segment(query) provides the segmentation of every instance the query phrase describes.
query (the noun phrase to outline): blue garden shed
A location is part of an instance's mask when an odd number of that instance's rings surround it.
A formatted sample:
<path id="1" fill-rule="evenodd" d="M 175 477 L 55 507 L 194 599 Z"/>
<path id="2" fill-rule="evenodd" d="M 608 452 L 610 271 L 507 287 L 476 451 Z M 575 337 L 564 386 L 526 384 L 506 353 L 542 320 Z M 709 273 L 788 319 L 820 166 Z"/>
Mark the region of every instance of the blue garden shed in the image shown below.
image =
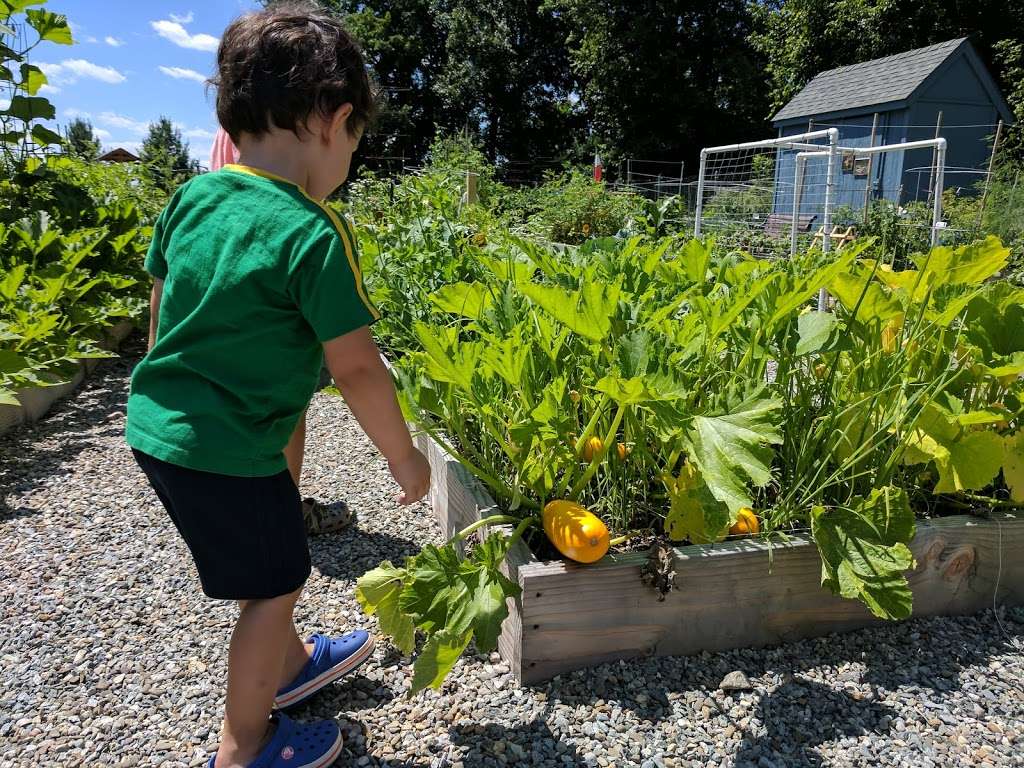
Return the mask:
<path id="1" fill-rule="evenodd" d="M 876 146 L 935 138 L 937 122 L 941 119 L 939 134 L 947 140 L 945 187 L 971 188 L 978 182 L 991 154 L 991 137 L 999 120 L 1009 124 L 1013 116 L 996 83 L 967 38 L 961 38 L 820 73 L 771 119 L 781 138 L 810 130 L 837 127 L 841 146 L 854 148 L 871 145 L 872 126 L 877 113 Z M 928 199 L 932 150 L 918 150 L 877 154 L 870 163 L 850 152 L 836 173 L 835 205 L 862 208 L 867 197 L 903 203 Z M 776 170 L 777 189 L 792 188 L 795 153 L 779 153 Z M 805 190 L 800 209 L 814 211 L 821 207 L 823 188 Z M 775 196 L 775 211 L 788 212 L 792 203 L 791 192 Z"/>

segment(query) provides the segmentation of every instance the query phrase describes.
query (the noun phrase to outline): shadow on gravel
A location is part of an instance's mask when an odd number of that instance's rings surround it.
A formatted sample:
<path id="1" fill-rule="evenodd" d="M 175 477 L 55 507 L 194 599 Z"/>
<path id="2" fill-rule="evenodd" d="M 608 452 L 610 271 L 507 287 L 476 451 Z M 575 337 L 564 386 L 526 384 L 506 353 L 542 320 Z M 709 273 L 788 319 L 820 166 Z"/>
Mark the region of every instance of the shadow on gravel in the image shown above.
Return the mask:
<path id="1" fill-rule="evenodd" d="M 33 515 L 41 511 L 25 506 L 12 506 L 5 500 L 8 495 L 25 493 L 43 485 L 51 485 L 68 471 L 64 468 L 71 464 L 79 453 L 94 446 L 98 438 L 113 436 L 121 431 L 122 425 L 110 425 L 111 418 L 124 414 L 127 398 L 130 372 L 144 353 L 140 335 L 136 333 L 123 344 L 120 358 L 104 361 L 86 380 L 78 391 L 53 405 L 49 413 L 38 423 L 21 426 L 3 435 L 0 441 L 0 521 Z"/>
<path id="2" fill-rule="evenodd" d="M 856 737 L 871 734 L 882 736 L 889 733 L 891 719 L 896 716 L 895 710 L 883 704 L 865 700 L 818 682 L 802 679 L 794 679 L 761 696 L 755 715 L 764 724 L 764 735 L 744 739 L 735 757 L 737 768 L 748 766 L 796 768 L 806 766 L 816 768 L 827 764 L 821 756 L 810 750 L 825 743 L 845 737 Z M 812 714 L 823 712 L 841 713 L 840 717 L 818 717 Z"/>
<path id="3" fill-rule="evenodd" d="M 492 723 L 454 726 L 449 731 L 452 744 L 462 747 L 465 751 L 460 758 L 467 768 L 479 768 L 502 765 L 523 766 L 554 762 L 570 767 L 576 766 L 581 768 L 587 765 L 579 755 L 575 746 L 558 738 L 542 717 L 512 728 Z M 503 755 L 506 762 L 501 762 L 498 755 Z"/>
<path id="4" fill-rule="evenodd" d="M 342 580 L 354 580 L 379 565 L 382 560 L 390 560 L 396 564 L 401 564 L 406 556 L 414 555 L 420 551 L 421 545 L 409 539 L 384 533 L 361 530 L 358 526 L 336 534 L 329 534 L 311 537 L 309 541 L 311 558 L 314 566 L 326 577 Z"/>

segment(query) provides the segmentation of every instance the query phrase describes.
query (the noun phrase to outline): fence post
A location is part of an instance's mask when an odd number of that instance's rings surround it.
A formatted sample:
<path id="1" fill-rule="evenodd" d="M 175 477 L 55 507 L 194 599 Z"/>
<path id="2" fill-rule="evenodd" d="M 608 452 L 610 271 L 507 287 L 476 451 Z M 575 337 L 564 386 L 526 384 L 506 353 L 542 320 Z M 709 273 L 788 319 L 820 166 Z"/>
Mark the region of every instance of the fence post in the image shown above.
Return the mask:
<path id="1" fill-rule="evenodd" d="M 1001 118 L 998 121 L 995 135 L 987 170 L 983 192 L 979 206 L 979 210 L 976 225 L 976 229 L 980 230 L 983 224 L 983 215 L 988 194 L 996 156 L 1003 126 L 1003 122 Z"/>
<path id="2" fill-rule="evenodd" d="M 798 245 L 798 223 L 800 207 L 800 199 L 802 190 L 804 165 L 807 160 L 798 152 L 795 157 L 795 163 L 793 197 L 791 224 L 791 257 L 795 257 Z"/>
<path id="3" fill-rule="evenodd" d="M 705 183 L 705 177 L 707 161 L 707 154 L 706 149 L 701 149 L 700 162 L 697 189 L 697 197 L 695 211 L 694 238 L 700 238 L 701 234 L 701 224 L 703 209 L 703 202 Z"/>
<path id="4" fill-rule="evenodd" d="M 939 149 L 937 146 L 933 151 L 932 166 L 930 174 L 928 195 L 930 201 L 930 196 L 937 193 L 940 198 L 942 193 L 941 188 L 936 192 L 935 184 L 936 178 L 936 170 L 938 162 Z M 940 110 L 937 116 L 935 134 L 934 138 L 939 140 L 943 121 L 943 111 Z"/>
<path id="5" fill-rule="evenodd" d="M 829 149 L 825 193 L 823 221 L 823 240 L 822 247 L 823 253 L 829 253 L 831 249 L 831 211 L 838 144 L 838 129 L 833 128 L 829 130 Z M 818 311 L 827 311 L 827 293 L 825 287 L 820 287 L 818 298 Z"/>
<path id="6" fill-rule="evenodd" d="M 934 154 L 936 158 L 935 175 L 936 193 L 933 200 L 933 221 L 930 246 L 933 248 L 938 244 L 938 237 L 942 214 L 942 187 L 944 183 L 944 170 L 946 154 L 946 143 L 944 139 L 939 138 L 940 143 L 936 146 Z"/>
<path id="7" fill-rule="evenodd" d="M 868 154 L 867 176 L 864 203 L 864 224 L 867 225 L 869 218 L 869 206 L 873 183 L 873 175 L 872 177 L 874 153 Z M 874 147 L 879 120 L 879 113 L 875 112 L 873 118 L 869 147 Z"/>

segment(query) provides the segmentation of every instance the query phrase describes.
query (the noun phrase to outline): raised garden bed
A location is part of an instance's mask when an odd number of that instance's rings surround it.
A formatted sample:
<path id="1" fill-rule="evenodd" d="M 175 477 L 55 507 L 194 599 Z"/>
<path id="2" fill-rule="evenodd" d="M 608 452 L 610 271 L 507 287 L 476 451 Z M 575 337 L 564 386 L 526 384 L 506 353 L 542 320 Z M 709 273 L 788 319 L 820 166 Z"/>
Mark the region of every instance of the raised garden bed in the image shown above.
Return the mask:
<path id="1" fill-rule="evenodd" d="M 100 360 L 90 359 L 80 361 L 78 370 L 70 381 L 52 386 L 26 389 L 16 393 L 21 406 L 7 405 L 0 405 L 0 435 L 23 423 L 33 423 L 45 416 L 55 402 L 73 393 L 81 384 L 87 375 L 93 371 Z M 129 334 L 134 327 L 132 321 L 124 321 L 108 329 L 106 340 L 100 345 L 109 350 L 116 350 L 120 344 Z"/>
<path id="2" fill-rule="evenodd" d="M 639 577 L 646 553 L 611 554 L 593 566 L 539 561 L 522 541 L 516 544 L 507 557 L 506 574 L 523 589 L 502 628 L 498 649 L 522 684 L 533 684 L 572 670 L 628 657 L 681 654 L 770 645 L 880 624 L 860 602 L 835 597 L 821 586 L 821 560 L 811 538 L 797 535 L 785 543 L 741 540 L 706 546 L 685 546 L 675 549 L 676 589 L 663 601 Z M 1024 605 L 1024 513 L 999 512 L 988 518 L 958 516 L 919 521 L 911 547 L 918 565 L 908 578 L 914 598 L 914 617 L 969 614 L 997 605 Z M 494 502 L 477 482 L 433 440 L 422 434 L 416 440 L 429 459 L 434 473 L 431 503 L 447 536 L 496 511 Z"/>

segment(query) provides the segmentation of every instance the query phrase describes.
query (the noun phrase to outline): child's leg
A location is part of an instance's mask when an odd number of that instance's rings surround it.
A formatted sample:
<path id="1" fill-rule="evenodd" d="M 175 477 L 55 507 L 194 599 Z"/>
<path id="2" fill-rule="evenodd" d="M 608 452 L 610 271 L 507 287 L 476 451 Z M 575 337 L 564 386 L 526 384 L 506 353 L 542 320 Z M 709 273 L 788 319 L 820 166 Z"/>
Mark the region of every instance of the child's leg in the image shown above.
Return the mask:
<path id="1" fill-rule="evenodd" d="M 297 488 L 299 487 L 304 457 L 304 450 L 306 435 L 306 412 L 304 411 L 300 418 L 284 452 L 289 471 Z"/>
<path id="2" fill-rule="evenodd" d="M 269 737 L 268 728 L 273 701 L 281 683 L 285 659 L 295 634 L 292 616 L 295 603 L 302 589 L 286 595 L 271 599 L 246 601 L 233 632 L 229 654 L 228 682 L 224 724 L 216 761 L 216 768 L 244 768 L 255 758 Z"/>
<path id="3" fill-rule="evenodd" d="M 313 644 L 304 642 L 300 637 L 293 622 L 288 640 L 282 677 L 279 685 L 279 689 L 284 687 L 293 682 L 309 660 L 314 648 Z M 244 611 L 250 601 L 238 601 L 240 610 Z"/>

